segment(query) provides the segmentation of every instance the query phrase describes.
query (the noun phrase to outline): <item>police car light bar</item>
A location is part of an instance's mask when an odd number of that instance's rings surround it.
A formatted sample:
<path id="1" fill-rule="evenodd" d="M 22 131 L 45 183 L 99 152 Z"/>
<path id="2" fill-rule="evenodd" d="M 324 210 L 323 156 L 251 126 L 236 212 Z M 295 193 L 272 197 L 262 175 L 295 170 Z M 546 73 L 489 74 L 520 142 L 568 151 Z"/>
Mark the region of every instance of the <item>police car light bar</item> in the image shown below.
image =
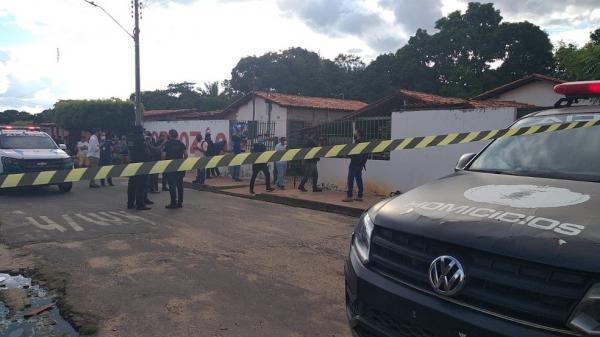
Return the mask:
<path id="1" fill-rule="evenodd" d="M 570 82 L 557 85 L 554 88 L 555 93 L 564 95 L 568 97 L 570 96 L 583 97 L 600 96 L 600 81 L 582 81 L 580 82 Z"/>

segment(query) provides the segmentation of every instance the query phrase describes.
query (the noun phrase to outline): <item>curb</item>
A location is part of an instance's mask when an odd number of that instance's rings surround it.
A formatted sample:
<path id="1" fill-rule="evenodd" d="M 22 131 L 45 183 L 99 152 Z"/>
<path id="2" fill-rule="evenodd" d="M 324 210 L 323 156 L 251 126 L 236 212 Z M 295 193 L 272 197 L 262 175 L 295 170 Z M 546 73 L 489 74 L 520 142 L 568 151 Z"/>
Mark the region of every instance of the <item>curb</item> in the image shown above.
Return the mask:
<path id="1" fill-rule="evenodd" d="M 262 201 L 294 207 L 303 208 L 320 211 L 359 218 L 364 211 L 360 209 L 344 206 L 294 198 L 280 196 L 273 194 L 260 193 L 253 196 L 227 191 L 228 190 L 210 186 L 199 186 L 188 182 L 184 182 L 184 187 L 195 190 L 215 193 L 242 198 Z"/>

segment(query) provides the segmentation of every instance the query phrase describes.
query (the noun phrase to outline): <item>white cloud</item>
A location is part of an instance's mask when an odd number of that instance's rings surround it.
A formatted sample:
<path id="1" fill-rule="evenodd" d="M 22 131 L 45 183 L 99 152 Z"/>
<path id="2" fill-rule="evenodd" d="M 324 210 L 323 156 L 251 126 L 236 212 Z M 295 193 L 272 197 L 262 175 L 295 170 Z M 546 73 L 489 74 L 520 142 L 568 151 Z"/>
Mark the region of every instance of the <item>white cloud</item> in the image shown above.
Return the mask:
<path id="1" fill-rule="evenodd" d="M 412 0 L 244 0 L 149 0 L 141 22 L 142 90 L 165 88 L 168 83 L 184 81 L 202 82 L 226 79 L 241 57 L 298 46 L 319 52 L 324 57 L 333 58 L 340 52 L 354 52 L 370 60 L 382 51 L 393 51 L 400 46 L 399 42 L 413 33 L 410 29 L 419 26 L 432 25 L 435 16 L 466 7 L 467 0 L 428 0 L 430 6 L 425 17 L 411 10 L 414 17 L 403 16 L 402 10 L 412 4 Z M 24 107 L 37 111 L 50 106 L 58 99 L 128 97 L 134 88 L 133 42 L 127 35 L 97 8 L 92 7 L 81 0 L 1 0 L 0 5 L 0 21 L 8 17 L 29 35 L 20 44 L 0 45 L 0 107 Z M 575 23 L 590 27 L 599 23 L 600 11 L 589 6 L 590 0 L 579 5 L 570 0 L 563 0 L 571 6 L 561 10 L 559 0 L 529 0 L 513 9 L 509 0 L 497 0 L 498 6 L 507 20 L 526 18 L 535 23 L 549 25 L 553 41 L 560 39 L 579 42 L 587 40 L 589 27 L 574 27 Z M 128 0 L 94 0 L 109 11 L 126 27 L 133 27 Z M 333 5 L 334 12 L 312 13 L 305 7 L 309 2 Z M 547 2 L 548 11 L 538 10 L 539 16 L 532 12 Z M 57 61 L 57 48 L 60 56 Z"/>

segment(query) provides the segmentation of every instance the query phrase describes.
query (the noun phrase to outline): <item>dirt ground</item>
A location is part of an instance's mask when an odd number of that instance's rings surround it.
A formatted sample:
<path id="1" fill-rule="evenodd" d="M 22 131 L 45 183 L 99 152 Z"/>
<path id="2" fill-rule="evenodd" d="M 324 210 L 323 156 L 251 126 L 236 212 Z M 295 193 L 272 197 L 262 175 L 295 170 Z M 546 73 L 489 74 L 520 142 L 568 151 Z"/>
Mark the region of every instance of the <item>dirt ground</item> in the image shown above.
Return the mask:
<path id="1" fill-rule="evenodd" d="M 185 206 L 182 210 L 166 210 L 168 194 L 150 195 L 156 202 L 154 209 L 146 212 L 125 211 L 125 181 L 118 180 L 117 187 L 91 190 L 80 184 L 70 194 L 61 194 L 50 189 L 11 192 L 0 195 L 0 231 L 3 243 L 0 247 L 0 270 L 27 271 L 37 280 L 62 293 L 60 307 L 77 326 L 94 330 L 97 326 L 99 336 L 349 336 L 344 307 L 343 263 L 356 218 L 197 191 L 187 190 Z"/>

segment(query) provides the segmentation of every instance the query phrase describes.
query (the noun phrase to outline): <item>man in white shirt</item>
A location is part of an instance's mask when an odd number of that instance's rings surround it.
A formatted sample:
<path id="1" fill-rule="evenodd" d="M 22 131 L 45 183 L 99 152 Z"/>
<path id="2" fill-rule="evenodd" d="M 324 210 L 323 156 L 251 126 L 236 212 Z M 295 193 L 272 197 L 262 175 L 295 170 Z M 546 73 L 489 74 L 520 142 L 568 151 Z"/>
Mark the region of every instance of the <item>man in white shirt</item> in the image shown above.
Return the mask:
<path id="1" fill-rule="evenodd" d="M 276 182 L 277 186 L 281 189 L 285 189 L 285 178 L 287 167 L 287 162 L 283 161 L 277 161 L 276 164 L 277 174 L 277 178 Z M 287 148 L 287 140 L 285 137 L 281 137 L 279 143 L 275 146 L 275 150 L 278 151 L 285 151 Z"/>
<path id="2" fill-rule="evenodd" d="M 88 151 L 87 155 L 90 168 L 98 167 L 99 163 L 100 155 L 100 146 L 99 141 L 97 136 L 98 132 L 97 130 L 92 130 L 91 135 L 89 141 Z M 97 188 L 100 186 L 96 184 L 95 179 L 91 179 L 89 186 L 91 188 Z"/>

